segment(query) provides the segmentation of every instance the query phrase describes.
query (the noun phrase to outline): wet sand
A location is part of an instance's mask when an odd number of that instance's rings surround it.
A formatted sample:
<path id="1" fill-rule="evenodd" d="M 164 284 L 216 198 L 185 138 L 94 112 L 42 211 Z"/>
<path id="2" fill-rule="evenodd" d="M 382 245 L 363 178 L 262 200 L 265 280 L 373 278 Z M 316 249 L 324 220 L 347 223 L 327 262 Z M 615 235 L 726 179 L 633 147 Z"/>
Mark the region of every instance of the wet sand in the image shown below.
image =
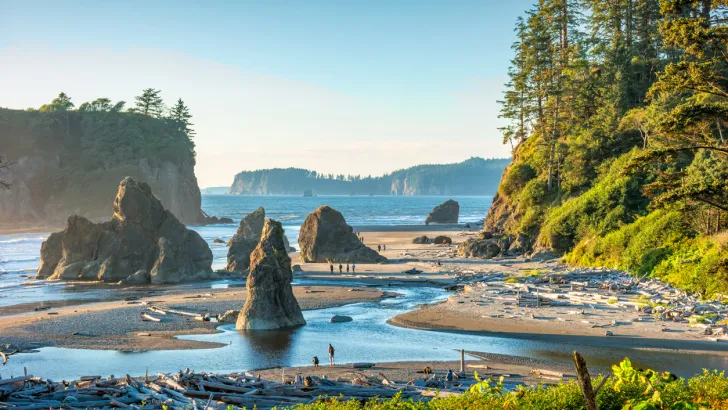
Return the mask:
<path id="1" fill-rule="evenodd" d="M 49 346 L 91 349 L 138 350 L 158 350 L 212 348 L 222 345 L 215 343 L 175 339 L 174 335 L 214 333 L 220 324 L 213 322 L 201 322 L 185 316 L 170 314 L 164 316 L 162 322 L 148 322 L 141 319 L 140 314 L 146 310 L 145 302 L 186 312 L 215 315 L 223 313 L 230 309 L 239 310 L 245 302 L 246 288 L 212 289 L 208 287 L 180 292 L 174 294 L 145 296 L 133 301 L 111 301 L 68 306 L 10 316 L 0 317 L 0 345 L 10 344 L 13 349 L 29 349 Z M 319 309 L 361 302 L 375 301 L 387 296 L 385 292 L 368 288 L 329 286 L 294 286 L 294 293 L 303 310 Z"/>

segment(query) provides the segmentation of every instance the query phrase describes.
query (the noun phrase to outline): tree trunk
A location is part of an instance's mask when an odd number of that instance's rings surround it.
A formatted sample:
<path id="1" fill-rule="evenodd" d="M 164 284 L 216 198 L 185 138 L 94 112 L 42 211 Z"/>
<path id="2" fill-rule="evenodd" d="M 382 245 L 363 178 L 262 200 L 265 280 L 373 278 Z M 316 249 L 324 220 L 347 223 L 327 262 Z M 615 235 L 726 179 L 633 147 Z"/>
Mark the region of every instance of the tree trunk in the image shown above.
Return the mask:
<path id="1" fill-rule="evenodd" d="M 584 359 L 578 352 L 574 351 L 573 356 L 577 374 L 578 382 L 586 402 L 586 406 L 587 410 L 598 410 L 596 402 L 596 396 L 593 390 L 589 373 Z"/>

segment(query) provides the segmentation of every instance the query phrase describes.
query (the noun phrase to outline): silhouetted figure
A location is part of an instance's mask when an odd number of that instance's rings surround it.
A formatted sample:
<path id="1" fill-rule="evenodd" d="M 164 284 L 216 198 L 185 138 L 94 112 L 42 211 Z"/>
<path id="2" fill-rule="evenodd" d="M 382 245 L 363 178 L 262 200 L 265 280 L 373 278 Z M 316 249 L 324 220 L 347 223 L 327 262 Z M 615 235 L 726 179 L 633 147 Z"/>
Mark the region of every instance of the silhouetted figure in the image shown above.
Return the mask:
<path id="1" fill-rule="evenodd" d="M 348 262 L 346 265 L 346 271 L 348 274 L 350 270 L 350 266 Z"/>
<path id="2" fill-rule="evenodd" d="M 381 245 L 378 245 L 378 252 L 381 252 L 382 248 Z"/>
<path id="3" fill-rule="evenodd" d="M 335 363 L 334 358 L 335 351 L 334 347 L 330 344 L 329 343 L 328 352 L 330 356 L 330 366 L 334 366 Z"/>
<path id="4" fill-rule="evenodd" d="M 339 272 L 342 273 L 343 273 L 343 267 L 341 263 L 339 265 Z"/>
<path id="5" fill-rule="evenodd" d="M 352 273 L 355 273 L 355 270 L 356 266 L 353 262 L 352 264 Z"/>
<path id="6" fill-rule="evenodd" d="M 330 264 L 330 269 L 332 275 L 334 272 L 334 268 L 333 264 Z"/>
<path id="7" fill-rule="evenodd" d="M 386 245 L 387 244 L 383 245 L 383 250 L 386 251 Z"/>

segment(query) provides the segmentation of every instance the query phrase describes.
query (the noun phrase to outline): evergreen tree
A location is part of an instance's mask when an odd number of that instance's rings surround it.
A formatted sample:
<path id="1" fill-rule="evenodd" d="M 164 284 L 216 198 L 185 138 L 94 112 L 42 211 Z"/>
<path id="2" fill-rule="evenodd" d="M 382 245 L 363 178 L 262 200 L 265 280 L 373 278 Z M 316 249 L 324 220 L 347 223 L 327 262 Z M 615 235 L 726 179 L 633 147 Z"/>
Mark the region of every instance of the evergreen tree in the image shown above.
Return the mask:
<path id="1" fill-rule="evenodd" d="M 163 101 L 160 95 L 161 91 L 151 88 L 143 89 L 142 95 L 135 97 L 136 104 L 134 110 L 134 111 L 142 114 L 159 118 L 162 116 L 164 109 Z"/>
<path id="2" fill-rule="evenodd" d="M 169 118 L 174 121 L 178 124 L 180 131 L 183 131 L 190 139 L 195 135 L 195 131 L 191 127 L 193 124 L 189 121 L 192 117 L 187 106 L 186 106 L 181 98 L 179 98 L 176 103 L 171 109 L 169 114 Z"/>

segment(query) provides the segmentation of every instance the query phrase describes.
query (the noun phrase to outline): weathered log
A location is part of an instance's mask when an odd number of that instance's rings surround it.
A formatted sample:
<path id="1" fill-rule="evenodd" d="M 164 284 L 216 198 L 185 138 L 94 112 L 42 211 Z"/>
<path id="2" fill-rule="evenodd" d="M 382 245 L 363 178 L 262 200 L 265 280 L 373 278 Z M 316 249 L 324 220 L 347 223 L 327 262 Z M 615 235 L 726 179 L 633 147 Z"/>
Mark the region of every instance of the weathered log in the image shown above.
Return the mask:
<path id="1" fill-rule="evenodd" d="M 578 352 L 574 351 L 573 358 L 576 369 L 578 382 L 585 400 L 587 410 L 598 410 L 596 402 L 596 395 L 593 390 L 591 380 L 585 360 Z"/>

